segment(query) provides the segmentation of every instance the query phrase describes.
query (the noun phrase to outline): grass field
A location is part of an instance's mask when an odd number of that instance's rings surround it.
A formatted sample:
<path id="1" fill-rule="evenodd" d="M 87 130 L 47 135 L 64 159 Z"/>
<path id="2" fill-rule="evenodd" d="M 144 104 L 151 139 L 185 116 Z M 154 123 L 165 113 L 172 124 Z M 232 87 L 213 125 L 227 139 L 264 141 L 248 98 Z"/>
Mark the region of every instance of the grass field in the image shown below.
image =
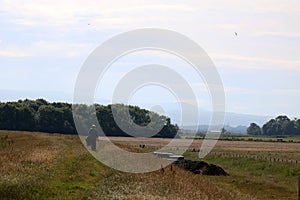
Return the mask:
<path id="1" fill-rule="evenodd" d="M 133 174 L 120 172 L 105 166 L 91 156 L 81 143 L 78 136 L 52 134 L 6 131 L 0 131 L 0 199 L 297 199 L 297 180 L 300 173 L 300 164 L 283 162 L 283 159 L 300 160 L 300 143 L 281 143 L 238 141 L 218 141 L 215 150 L 204 159 L 208 162 L 222 166 L 230 175 L 226 177 L 219 177 L 196 175 L 173 166 L 173 172 L 168 166 L 163 174 L 161 170 L 154 172 L 142 174 Z M 171 140 L 163 139 L 110 138 L 113 142 L 132 151 L 152 151 L 166 144 Z M 189 151 L 184 154 L 186 158 L 198 160 L 198 152 Z M 274 162 L 269 160 L 259 159 L 266 157 L 282 158 L 282 162 Z M 199 148 L 202 140 L 195 140 L 190 150 Z M 140 150 L 138 144 L 146 144 L 146 149 Z"/>

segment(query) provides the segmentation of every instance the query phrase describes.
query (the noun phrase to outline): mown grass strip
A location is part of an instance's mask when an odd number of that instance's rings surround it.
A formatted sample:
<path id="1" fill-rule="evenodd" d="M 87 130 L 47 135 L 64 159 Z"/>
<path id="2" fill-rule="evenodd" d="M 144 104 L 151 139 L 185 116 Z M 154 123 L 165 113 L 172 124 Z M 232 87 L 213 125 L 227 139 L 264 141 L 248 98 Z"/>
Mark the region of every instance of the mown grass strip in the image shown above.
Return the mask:
<path id="1" fill-rule="evenodd" d="M 209 155 L 204 159 L 205 161 L 219 165 L 229 173 L 229 177 L 211 177 L 215 182 L 228 188 L 246 194 L 252 195 L 259 199 L 266 199 L 275 198 L 283 199 L 297 197 L 297 179 L 300 174 L 300 168 L 298 165 L 294 165 L 287 163 L 273 163 L 268 161 L 262 160 L 256 160 L 252 158 L 230 158 L 214 156 Z M 198 153 L 192 152 L 188 152 L 184 155 L 188 158 L 195 160 L 199 160 Z"/>

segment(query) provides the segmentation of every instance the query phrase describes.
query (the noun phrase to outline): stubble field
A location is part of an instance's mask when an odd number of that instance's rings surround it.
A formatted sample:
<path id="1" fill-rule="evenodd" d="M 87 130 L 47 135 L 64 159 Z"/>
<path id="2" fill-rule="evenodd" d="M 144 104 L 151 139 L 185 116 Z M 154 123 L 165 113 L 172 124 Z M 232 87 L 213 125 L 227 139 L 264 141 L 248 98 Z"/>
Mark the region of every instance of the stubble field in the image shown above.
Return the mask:
<path id="1" fill-rule="evenodd" d="M 173 166 L 173 171 L 168 166 L 163 172 L 159 170 L 155 172 L 140 174 L 133 174 L 120 172 L 105 166 L 91 156 L 81 143 L 78 136 L 54 134 L 7 131 L 0 131 L 0 199 L 7 199 L 297 199 L 297 181 L 300 174 L 300 165 L 297 161 L 300 157 L 300 143 L 281 143 L 236 141 L 219 141 L 213 151 L 204 160 L 208 162 L 219 165 L 230 174 L 226 177 L 220 177 L 196 175 Z M 154 151 L 169 143 L 170 139 L 110 138 L 116 144 L 128 150 L 137 152 Z M 197 151 L 201 145 L 201 140 L 195 140 L 189 150 L 184 154 L 186 159 L 199 160 Z M 146 144 L 144 149 L 139 148 L 140 144 Z M 173 151 L 177 151 L 174 146 Z"/>

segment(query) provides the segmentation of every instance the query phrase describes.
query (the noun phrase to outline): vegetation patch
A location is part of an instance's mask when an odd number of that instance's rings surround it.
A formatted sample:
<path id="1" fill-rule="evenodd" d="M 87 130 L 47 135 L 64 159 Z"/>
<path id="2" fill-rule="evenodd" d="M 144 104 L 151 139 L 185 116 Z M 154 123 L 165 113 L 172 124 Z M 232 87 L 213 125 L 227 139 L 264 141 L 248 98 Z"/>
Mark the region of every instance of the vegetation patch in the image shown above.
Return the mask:
<path id="1" fill-rule="evenodd" d="M 274 143 L 223 141 L 219 141 L 213 153 L 209 154 L 203 161 L 222 167 L 231 176 L 204 176 L 200 174 L 196 175 L 173 164 L 157 171 L 149 173 L 137 174 L 123 173 L 107 167 L 103 165 L 93 157 L 89 153 L 83 146 L 78 136 L 12 131 L 0 131 L 0 137 L 9 139 L 14 141 L 10 148 L 0 148 L 0 199 L 107 199 L 226 199 L 297 199 L 297 183 L 300 172 L 300 165 L 282 162 L 272 162 L 268 160 L 256 160 L 255 156 L 261 157 L 268 156 L 294 159 L 299 157 L 299 143 Z M 132 152 L 147 152 L 167 143 L 169 139 L 148 138 L 150 140 L 127 138 L 111 138 L 122 148 Z M 199 162 L 198 151 L 190 151 L 183 154 L 186 159 Z M 192 144 L 192 149 L 201 146 L 201 139 Z M 226 157 L 228 154 L 245 156 Z M 146 144 L 142 149 L 139 144 Z M 250 154 L 254 157 L 244 157 Z"/>
<path id="2" fill-rule="evenodd" d="M 201 161 L 193 161 L 185 159 L 180 159 L 182 160 L 175 161 L 174 164 L 183 169 L 186 170 L 193 172 L 195 174 L 207 175 L 216 176 L 227 176 L 228 174 L 225 170 L 220 167 L 213 164 L 208 164 L 207 162 Z"/>
<path id="3" fill-rule="evenodd" d="M 4 135 L 6 136 L 0 136 L 0 148 L 6 148 L 12 146 L 13 142 L 14 141 L 7 136 L 9 135 Z"/>

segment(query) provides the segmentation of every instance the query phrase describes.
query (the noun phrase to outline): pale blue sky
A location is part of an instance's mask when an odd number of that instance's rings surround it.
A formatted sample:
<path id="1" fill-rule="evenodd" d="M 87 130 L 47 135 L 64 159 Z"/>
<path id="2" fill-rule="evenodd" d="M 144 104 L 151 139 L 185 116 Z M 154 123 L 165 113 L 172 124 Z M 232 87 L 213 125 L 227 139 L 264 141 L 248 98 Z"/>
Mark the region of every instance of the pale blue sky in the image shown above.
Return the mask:
<path id="1" fill-rule="evenodd" d="M 178 1 L 174 0 L 164 1 L 146 1 L 140 0 L 130 1 L 100 1 L 82 0 L 62 1 L 54 0 L 50 1 L 42 0 L 0 0 L 0 101 L 15 100 L 28 97 L 33 98 L 43 97 L 53 101 L 71 101 L 75 81 L 82 64 L 87 57 L 98 45 L 117 34 L 134 29 L 150 27 L 168 29 L 184 34 L 199 44 L 208 54 L 215 64 L 222 78 L 226 94 L 226 110 L 232 112 L 267 115 L 287 114 L 291 117 L 300 117 L 300 109 L 299 105 L 300 91 L 300 0 L 294 0 L 244 0 Z M 138 66 L 142 64 L 155 63 L 170 65 L 180 71 L 184 64 L 176 58 L 154 54 L 147 52 L 130 56 L 115 63 L 104 82 L 107 89 L 96 98 L 109 100 L 115 82 L 133 66 Z M 133 99 L 132 103 L 162 102 L 175 101 L 170 95 L 163 95 L 163 90 L 152 87 L 138 93 Z M 209 96 L 203 86 L 203 81 L 194 77 L 192 71 L 181 70 L 196 90 L 198 101 L 202 108 L 210 109 L 210 103 Z M 238 37 L 234 36 L 237 31 Z"/>

